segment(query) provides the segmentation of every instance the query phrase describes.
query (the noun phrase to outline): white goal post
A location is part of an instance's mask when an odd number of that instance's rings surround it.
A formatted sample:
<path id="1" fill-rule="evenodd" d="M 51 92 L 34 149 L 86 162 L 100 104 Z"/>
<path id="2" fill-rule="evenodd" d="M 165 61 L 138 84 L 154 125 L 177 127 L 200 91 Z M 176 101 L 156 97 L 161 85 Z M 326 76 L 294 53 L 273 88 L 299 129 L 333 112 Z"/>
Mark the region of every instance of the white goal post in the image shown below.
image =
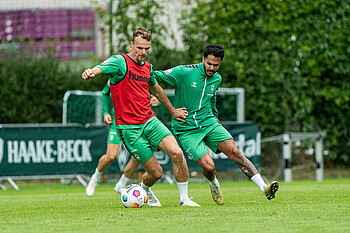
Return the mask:
<path id="1" fill-rule="evenodd" d="M 84 126 L 86 123 L 93 124 L 103 124 L 102 113 L 102 95 L 101 91 L 92 91 L 74 90 L 70 90 L 65 93 L 63 99 L 62 122 L 65 125 L 69 123 L 82 123 Z M 244 88 L 219 88 L 217 92 L 218 98 L 222 98 L 223 102 L 227 96 L 235 96 L 235 103 L 229 103 L 229 109 L 236 109 L 233 113 L 232 120 L 242 124 L 245 120 L 245 92 Z M 90 106 L 86 106 L 86 111 L 89 110 L 92 115 L 91 119 L 85 120 L 83 122 L 79 122 L 79 120 L 70 120 L 69 117 L 72 111 L 76 111 L 78 115 L 84 115 L 85 110 L 81 110 L 82 112 L 78 112 L 77 108 L 70 108 L 69 105 L 73 96 L 78 97 L 89 97 L 93 99 L 89 101 Z M 163 89 L 169 98 L 174 96 L 174 89 Z M 77 103 L 78 105 L 82 105 L 81 103 Z M 219 113 L 220 113 L 220 108 Z"/>
<path id="2" fill-rule="evenodd" d="M 322 132 L 310 132 L 306 133 L 298 132 L 287 132 L 283 134 L 270 137 L 262 139 L 260 143 L 275 142 L 283 142 L 283 162 L 284 182 L 292 182 L 292 144 L 297 143 L 301 141 L 310 140 L 314 142 L 315 146 L 315 150 L 316 172 L 316 181 L 323 181 L 323 166 L 324 168 L 323 159 L 323 140 L 327 133 L 320 131 Z"/>

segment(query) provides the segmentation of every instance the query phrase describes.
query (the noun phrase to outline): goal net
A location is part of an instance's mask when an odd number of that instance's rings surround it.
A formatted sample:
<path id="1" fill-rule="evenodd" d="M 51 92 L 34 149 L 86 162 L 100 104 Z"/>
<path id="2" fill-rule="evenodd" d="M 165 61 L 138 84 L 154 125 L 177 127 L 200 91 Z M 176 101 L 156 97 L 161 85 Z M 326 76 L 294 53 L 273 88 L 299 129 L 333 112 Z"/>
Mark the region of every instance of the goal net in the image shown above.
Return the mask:
<path id="1" fill-rule="evenodd" d="M 102 93 L 99 91 L 94 92 L 77 90 L 68 90 L 63 97 L 63 109 L 62 122 L 63 124 L 72 123 L 79 123 L 83 125 L 90 124 L 103 124 L 102 109 Z M 227 121 L 244 122 L 244 88 L 219 88 L 217 92 L 217 108 L 219 112 L 219 117 L 220 121 Z M 171 123 L 171 115 L 163 105 L 159 104 L 158 106 L 152 108 L 160 120 L 165 123 Z M 165 89 L 165 92 L 172 103 L 174 102 L 174 89 Z M 112 101 L 108 107 L 112 108 Z"/>
<path id="2" fill-rule="evenodd" d="M 325 153 L 323 150 L 323 140 L 325 136 L 325 132 L 311 132 L 307 133 L 295 132 L 290 132 L 279 135 L 262 139 L 261 143 L 261 166 L 262 174 L 270 180 L 283 180 L 286 182 L 291 182 L 293 176 L 293 179 L 315 179 L 318 181 L 323 181 L 323 154 Z"/>

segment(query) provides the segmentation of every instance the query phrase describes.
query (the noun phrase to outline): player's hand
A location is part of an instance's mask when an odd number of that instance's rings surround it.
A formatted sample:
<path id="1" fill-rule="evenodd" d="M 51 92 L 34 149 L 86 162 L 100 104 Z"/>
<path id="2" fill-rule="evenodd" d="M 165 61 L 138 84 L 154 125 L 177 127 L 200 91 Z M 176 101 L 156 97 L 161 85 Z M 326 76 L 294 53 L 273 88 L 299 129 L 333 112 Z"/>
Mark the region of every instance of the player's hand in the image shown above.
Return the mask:
<path id="1" fill-rule="evenodd" d="M 93 69 L 86 69 L 82 74 L 82 79 L 87 80 L 88 80 L 95 77 L 95 75 L 92 70 Z"/>
<path id="2" fill-rule="evenodd" d="M 111 124 L 112 123 L 112 119 L 110 114 L 106 114 L 105 116 L 104 114 L 104 122 L 107 124 Z"/>
<path id="3" fill-rule="evenodd" d="M 186 117 L 187 119 L 188 113 L 185 107 L 181 108 L 175 109 L 174 113 L 172 114 L 176 121 L 177 120 L 183 122 L 185 122 Z"/>
<path id="4" fill-rule="evenodd" d="M 157 98 L 153 95 L 151 95 L 151 99 L 150 100 L 151 106 L 158 106 L 159 104 L 159 102 Z"/>

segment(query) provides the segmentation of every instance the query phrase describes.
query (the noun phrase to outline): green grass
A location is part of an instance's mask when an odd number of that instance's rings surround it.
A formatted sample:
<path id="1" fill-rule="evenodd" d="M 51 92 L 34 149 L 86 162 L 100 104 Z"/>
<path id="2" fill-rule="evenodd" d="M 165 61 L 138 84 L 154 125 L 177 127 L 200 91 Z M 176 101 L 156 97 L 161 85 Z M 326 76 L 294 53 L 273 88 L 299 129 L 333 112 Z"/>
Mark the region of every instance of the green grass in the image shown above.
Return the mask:
<path id="1" fill-rule="evenodd" d="M 208 184 L 202 183 L 189 183 L 189 193 L 202 207 L 179 207 L 177 185 L 157 184 L 152 189 L 162 203 L 162 207 L 150 207 L 146 206 L 140 209 L 125 209 L 120 201 L 120 196 L 113 192 L 113 184 L 99 185 L 93 197 L 86 197 L 84 186 L 74 185 L 44 184 L 20 185 L 21 191 L 16 191 L 8 187 L 8 191 L 0 191 L 0 232 L 161 232 L 178 232 L 182 233 L 193 232 L 298 232 L 350 232 L 350 179 L 341 179 L 339 180 L 327 180 L 323 182 L 307 181 L 297 181 L 290 183 L 280 183 L 280 188 L 275 199 L 268 201 L 253 182 L 222 182 L 221 186 L 225 199 L 225 204 L 221 206 L 216 205 L 211 198 Z"/>

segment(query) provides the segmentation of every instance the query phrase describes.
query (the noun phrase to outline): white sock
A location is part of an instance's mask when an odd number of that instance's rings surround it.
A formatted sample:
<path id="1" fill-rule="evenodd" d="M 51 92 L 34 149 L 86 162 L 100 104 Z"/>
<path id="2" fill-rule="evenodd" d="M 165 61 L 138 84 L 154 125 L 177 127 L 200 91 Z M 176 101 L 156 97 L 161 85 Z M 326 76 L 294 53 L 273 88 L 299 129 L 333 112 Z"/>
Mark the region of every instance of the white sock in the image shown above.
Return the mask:
<path id="1" fill-rule="evenodd" d="M 189 199 L 188 194 L 188 182 L 177 182 L 180 198 L 180 203 L 185 200 L 188 199 Z"/>
<path id="2" fill-rule="evenodd" d="M 252 177 L 251 178 L 252 181 L 260 188 L 262 192 L 264 192 L 267 185 L 266 184 L 262 178 L 260 174 L 257 174 Z"/>
<path id="3" fill-rule="evenodd" d="M 218 187 L 219 186 L 219 182 L 216 177 L 217 176 L 214 176 L 214 180 L 212 181 L 208 180 L 210 184 L 211 187 Z"/>
<path id="4" fill-rule="evenodd" d="M 127 182 L 131 179 L 125 176 L 124 175 L 123 173 L 121 177 L 119 180 L 116 184 L 116 186 L 125 187 L 127 183 Z"/>
<path id="5" fill-rule="evenodd" d="M 92 176 L 92 179 L 99 180 L 101 176 L 102 172 L 100 172 L 99 173 L 98 168 L 96 168 L 95 172 Z"/>
<path id="6" fill-rule="evenodd" d="M 142 180 L 142 182 L 141 181 L 140 185 L 147 193 L 150 189 L 150 187 L 144 184 Z"/>

